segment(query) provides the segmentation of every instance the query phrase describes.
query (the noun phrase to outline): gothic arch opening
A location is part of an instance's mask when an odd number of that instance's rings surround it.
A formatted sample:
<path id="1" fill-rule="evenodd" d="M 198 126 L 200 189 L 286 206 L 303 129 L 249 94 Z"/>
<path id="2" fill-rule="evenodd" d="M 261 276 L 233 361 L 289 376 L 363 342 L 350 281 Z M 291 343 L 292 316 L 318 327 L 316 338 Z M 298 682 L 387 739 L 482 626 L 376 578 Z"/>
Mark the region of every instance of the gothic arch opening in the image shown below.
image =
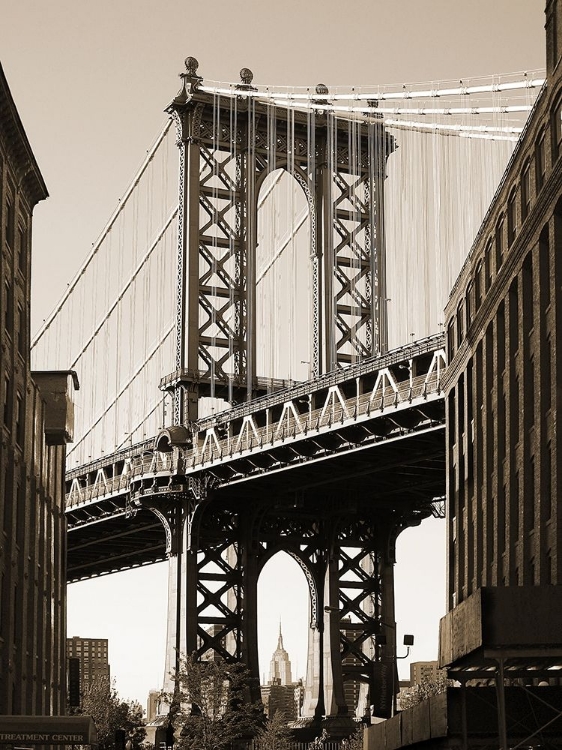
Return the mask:
<path id="1" fill-rule="evenodd" d="M 259 191 L 258 205 L 256 264 L 256 351 L 258 376 L 270 378 L 304 380 L 310 377 L 312 355 L 312 266 L 310 256 L 310 221 L 308 204 L 302 188 L 294 177 L 284 169 L 277 169 L 266 176 Z"/>
<path id="2" fill-rule="evenodd" d="M 282 686 L 289 679 L 294 683 L 305 680 L 307 661 L 308 638 L 310 615 L 310 596 L 308 584 L 301 568 L 291 556 L 284 552 L 278 552 L 265 565 L 260 574 L 258 582 L 258 639 L 260 674 L 260 683 L 267 688 L 269 683 L 279 680 Z M 285 661 L 285 656 L 279 653 L 279 645 L 285 651 L 290 662 L 290 675 Z M 269 697 L 266 689 L 264 699 Z"/>

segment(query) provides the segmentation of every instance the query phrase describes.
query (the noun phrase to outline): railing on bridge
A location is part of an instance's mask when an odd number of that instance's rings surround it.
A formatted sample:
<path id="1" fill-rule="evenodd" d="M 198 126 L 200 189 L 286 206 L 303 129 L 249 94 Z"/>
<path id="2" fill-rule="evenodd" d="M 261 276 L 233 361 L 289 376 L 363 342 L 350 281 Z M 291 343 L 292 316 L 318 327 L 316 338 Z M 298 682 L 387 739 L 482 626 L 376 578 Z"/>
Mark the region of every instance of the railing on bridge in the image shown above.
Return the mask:
<path id="1" fill-rule="evenodd" d="M 156 450 L 156 438 L 136 445 L 68 473 L 67 510 L 96 500 L 129 493 L 132 480 L 142 477 L 197 475 L 200 471 L 211 471 L 220 482 L 232 479 L 233 470 L 221 471 L 221 467 L 239 459 L 272 449 L 289 448 L 291 459 L 308 460 L 351 449 L 367 440 L 380 441 L 403 436 L 417 429 L 419 425 L 440 421 L 440 414 L 428 411 L 428 405 L 441 399 L 441 378 L 446 364 L 443 335 L 437 335 L 393 351 L 382 357 L 372 358 L 313 380 L 252 401 L 199 420 L 184 431 L 185 440 L 166 453 Z M 256 466 L 258 472 L 265 468 Z"/>

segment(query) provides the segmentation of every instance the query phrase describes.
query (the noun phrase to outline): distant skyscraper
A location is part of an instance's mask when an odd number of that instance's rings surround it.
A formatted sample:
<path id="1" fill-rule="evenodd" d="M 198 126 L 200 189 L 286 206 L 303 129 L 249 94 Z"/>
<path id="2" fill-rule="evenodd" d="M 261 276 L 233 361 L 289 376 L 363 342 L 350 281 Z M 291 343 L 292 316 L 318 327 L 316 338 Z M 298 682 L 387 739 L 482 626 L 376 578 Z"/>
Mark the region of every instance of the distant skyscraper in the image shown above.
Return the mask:
<path id="1" fill-rule="evenodd" d="M 288 653 L 284 648 L 280 623 L 277 647 L 272 656 L 270 663 L 270 672 L 268 684 L 261 687 L 261 695 L 266 714 L 271 717 L 277 712 L 281 712 L 288 722 L 297 718 L 302 700 L 302 683 L 293 683 L 292 678 L 291 664 Z"/>
<path id="2" fill-rule="evenodd" d="M 277 682 L 281 685 L 291 685 L 293 682 L 292 678 L 291 663 L 287 652 L 283 646 L 283 641 L 280 622 L 279 629 L 278 644 L 270 662 L 270 670 L 269 681 L 271 685 Z"/>

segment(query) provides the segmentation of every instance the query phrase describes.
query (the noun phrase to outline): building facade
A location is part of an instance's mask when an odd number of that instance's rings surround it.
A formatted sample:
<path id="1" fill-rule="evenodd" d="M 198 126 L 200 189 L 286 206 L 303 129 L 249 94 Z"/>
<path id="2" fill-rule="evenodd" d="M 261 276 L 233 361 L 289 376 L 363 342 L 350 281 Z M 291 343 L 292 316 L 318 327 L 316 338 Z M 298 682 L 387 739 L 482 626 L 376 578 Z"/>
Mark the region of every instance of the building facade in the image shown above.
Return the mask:
<path id="1" fill-rule="evenodd" d="M 56 715 L 65 713 L 66 705 L 66 554 L 64 506 L 64 480 L 66 443 L 72 436 L 71 374 L 63 372 L 39 373 L 32 377 L 30 371 L 30 284 L 32 212 L 36 204 L 47 197 L 47 191 L 25 133 L 3 72 L 0 66 L 0 242 L 1 264 L 0 297 L 0 385 L 3 406 L 0 454 L 0 714 Z"/>
<path id="2" fill-rule="evenodd" d="M 424 683 L 436 683 L 440 677 L 446 677 L 445 671 L 439 669 L 438 660 L 426 661 L 412 662 L 410 665 L 410 679 L 409 686 L 420 685 Z"/>
<path id="3" fill-rule="evenodd" d="M 82 695 L 97 678 L 110 680 L 110 667 L 108 659 L 108 639 L 99 639 L 83 638 L 76 636 L 67 639 L 67 659 L 78 659 L 80 667 L 80 691 Z"/>
<path id="4" fill-rule="evenodd" d="M 447 404 L 448 582 L 448 609 L 453 609 L 481 587 L 562 585 L 562 452 L 558 427 L 562 413 L 562 149 L 562 14 L 559 0 L 549 0 L 546 10 L 547 56 L 547 79 L 446 307 L 449 365 L 444 384 Z"/>

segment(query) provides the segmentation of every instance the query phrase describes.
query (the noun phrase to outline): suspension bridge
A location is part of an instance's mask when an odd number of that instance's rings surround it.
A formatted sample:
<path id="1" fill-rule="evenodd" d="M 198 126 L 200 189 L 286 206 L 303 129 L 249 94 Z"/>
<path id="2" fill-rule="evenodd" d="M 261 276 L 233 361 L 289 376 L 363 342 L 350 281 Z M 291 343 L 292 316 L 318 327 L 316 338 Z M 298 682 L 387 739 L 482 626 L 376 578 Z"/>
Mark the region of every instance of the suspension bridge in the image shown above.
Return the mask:
<path id="1" fill-rule="evenodd" d="M 176 591 L 168 611 L 169 664 L 179 650 L 245 661 L 257 678 L 257 581 L 265 563 L 282 549 L 303 568 L 310 590 L 309 652 L 303 717 L 315 728 L 326 718 L 345 732 L 352 712 L 390 716 L 396 659 L 393 571 L 396 538 L 403 529 L 444 512 L 445 456 L 445 407 L 439 381 L 447 363 L 439 317 L 542 83 L 541 73 L 398 87 L 284 89 L 254 85 L 251 70 L 243 68 L 239 84 L 205 82 L 194 58 L 187 58 L 180 91 L 166 110 L 170 117 L 120 204 L 64 296 L 33 341 L 34 367 L 77 370 L 82 386 L 76 408 L 76 439 L 67 456 L 68 580 L 78 580 L 168 559 Z M 360 706 L 347 706 L 343 689 L 346 681 L 360 683 Z"/>

